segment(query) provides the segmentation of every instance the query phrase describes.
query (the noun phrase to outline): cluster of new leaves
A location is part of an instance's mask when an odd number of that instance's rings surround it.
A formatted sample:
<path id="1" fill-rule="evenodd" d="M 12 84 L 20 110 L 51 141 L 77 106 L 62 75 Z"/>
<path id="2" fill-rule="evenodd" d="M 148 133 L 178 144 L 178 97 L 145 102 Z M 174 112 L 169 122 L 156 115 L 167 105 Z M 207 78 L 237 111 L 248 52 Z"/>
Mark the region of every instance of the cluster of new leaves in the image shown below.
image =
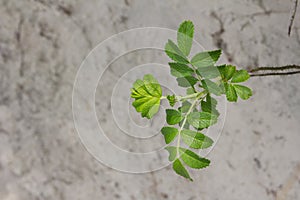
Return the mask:
<path id="1" fill-rule="evenodd" d="M 251 89 L 238 83 L 246 81 L 250 75 L 244 70 L 237 70 L 235 66 L 229 65 L 215 65 L 221 54 L 221 50 L 218 50 L 198 53 L 190 58 L 190 54 L 193 42 L 194 26 L 191 21 L 185 21 L 180 26 L 177 33 L 177 44 L 170 39 L 165 46 L 165 52 L 173 61 L 169 63 L 170 69 L 170 73 L 175 77 L 180 87 L 186 88 L 186 96 L 167 95 L 166 97 L 162 96 L 162 92 L 161 87 L 157 80 L 151 75 L 145 75 L 143 79 L 135 82 L 131 91 L 131 97 L 135 99 L 132 105 L 136 108 L 137 112 L 141 112 L 142 117 L 152 118 L 159 109 L 161 99 L 167 99 L 170 105 L 174 109 L 166 109 L 166 121 L 168 125 L 162 128 L 161 131 L 164 137 L 166 144 L 176 143 L 165 148 L 169 153 L 169 161 L 173 163 L 173 168 L 176 173 L 190 180 L 192 180 L 185 166 L 196 169 L 206 168 L 211 162 L 209 160 L 198 155 L 193 151 L 211 147 L 213 143 L 212 139 L 204 134 L 203 130 L 208 128 L 216 123 L 219 116 L 217 108 L 217 101 L 214 96 L 226 95 L 228 101 L 235 102 L 239 97 L 244 100 L 249 98 L 252 94 Z M 179 104 L 175 110 L 174 105 Z"/>
<path id="2" fill-rule="evenodd" d="M 146 117 L 149 119 L 151 118 L 158 112 L 162 95 L 162 90 L 160 85 L 156 79 L 152 76 L 152 75 L 149 74 L 145 75 L 143 80 L 138 79 L 134 82 L 133 87 L 131 90 L 131 97 L 136 99 L 135 100 L 132 105 L 136 108 L 137 112 L 141 112 L 142 116 L 142 117 Z"/>

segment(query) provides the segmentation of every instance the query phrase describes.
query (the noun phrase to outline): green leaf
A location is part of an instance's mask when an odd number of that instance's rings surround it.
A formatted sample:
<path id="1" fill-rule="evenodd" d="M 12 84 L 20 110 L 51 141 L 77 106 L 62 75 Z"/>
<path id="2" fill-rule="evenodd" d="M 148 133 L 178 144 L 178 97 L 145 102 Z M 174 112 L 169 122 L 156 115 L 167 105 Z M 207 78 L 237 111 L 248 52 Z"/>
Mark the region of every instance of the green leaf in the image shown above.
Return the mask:
<path id="1" fill-rule="evenodd" d="M 212 96 L 208 94 L 207 96 L 206 94 L 206 101 L 212 105 L 214 107 L 216 107 L 217 103 L 218 103 L 216 99 L 212 97 L 210 97 Z"/>
<path id="2" fill-rule="evenodd" d="M 170 162 L 174 161 L 176 159 L 177 153 L 177 147 L 172 146 L 168 146 L 164 148 L 169 152 L 169 158 L 168 158 Z"/>
<path id="3" fill-rule="evenodd" d="M 196 93 L 195 89 L 192 87 L 188 88 L 187 87 L 186 94 L 188 95 Z"/>
<path id="4" fill-rule="evenodd" d="M 194 30 L 194 26 L 192 22 L 190 21 L 184 21 L 180 26 L 177 33 L 177 39 L 178 45 L 180 49 L 184 54 L 186 56 L 188 56 L 190 52 L 192 46 Z"/>
<path id="5" fill-rule="evenodd" d="M 184 87 L 190 87 L 196 84 L 198 80 L 199 79 L 194 78 L 196 77 L 191 76 L 187 76 L 185 77 L 181 77 L 176 79 L 178 83 L 179 86 Z"/>
<path id="6" fill-rule="evenodd" d="M 217 100 L 216 100 L 209 95 L 206 96 L 206 101 L 202 100 L 201 103 L 201 109 L 203 112 L 207 112 L 217 116 L 221 115 L 220 114 L 216 108 L 217 104 Z"/>
<path id="7" fill-rule="evenodd" d="M 193 65 L 197 67 L 207 67 L 212 66 L 216 63 L 219 58 L 221 54 L 221 50 L 216 50 L 214 51 L 202 52 L 197 54 L 192 58 L 191 63 Z"/>
<path id="8" fill-rule="evenodd" d="M 135 99 L 135 101 L 131 104 L 135 107 L 136 111 L 141 113 L 142 117 L 146 117 L 149 119 L 151 118 L 158 112 L 160 104 L 160 99 L 162 95 L 162 90 L 160 85 L 157 81 L 152 75 L 148 74 L 146 75 L 145 75 L 143 80 L 139 79 L 135 81 L 131 90 L 131 97 Z"/>
<path id="9" fill-rule="evenodd" d="M 190 110 L 191 104 L 191 103 L 187 101 L 185 101 L 181 104 L 183 105 L 179 108 L 179 110 L 181 113 L 185 113 L 188 112 L 189 108 Z"/>
<path id="10" fill-rule="evenodd" d="M 181 136 L 185 144 L 192 148 L 199 149 L 201 148 L 202 149 L 210 147 L 213 143 L 213 140 L 210 138 L 199 132 L 194 131 L 190 130 L 185 130 L 185 129 L 181 131 Z"/>
<path id="11" fill-rule="evenodd" d="M 171 74 L 176 77 L 181 77 L 190 76 L 192 75 L 194 71 L 190 67 L 185 64 L 179 63 L 169 63 L 171 70 Z"/>
<path id="12" fill-rule="evenodd" d="M 252 95 L 252 90 L 249 88 L 248 87 L 236 84 L 234 85 L 233 85 L 235 89 L 236 93 L 241 99 L 245 100 L 249 99 Z"/>
<path id="13" fill-rule="evenodd" d="M 165 51 L 168 56 L 173 60 L 179 63 L 188 64 L 189 62 L 187 58 L 186 57 L 177 46 L 172 40 L 168 40 L 168 41 L 165 46 Z"/>
<path id="14" fill-rule="evenodd" d="M 163 127 L 161 130 L 161 131 L 164 136 L 166 144 L 168 144 L 172 142 L 174 140 L 178 133 L 178 130 L 176 128 L 170 127 Z"/>
<path id="15" fill-rule="evenodd" d="M 231 83 L 238 83 L 243 82 L 249 79 L 250 77 L 250 76 L 246 70 L 239 70 L 235 72 L 232 78 Z"/>
<path id="16" fill-rule="evenodd" d="M 144 85 L 146 88 L 148 93 L 153 96 L 160 97 L 162 96 L 162 90 L 160 85 L 156 79 L 150 74 L 146 74 L 145 76 L 144 74 Z"/>
<path id="17" fill-rule="evenodd" d="M 234 86 L 231 84 L 225 83 L 226 96 L 228 101 L 232 102 L 236 102 L 237 100 L 237 96 Z"/>
<path id="18" fill-rule="evenodd" d="M 229 80 L 230 80 L 236 71 L 236 67 L 231 65 L 222 65 L 224 66 L 219 66 L 218 68 L 220 73 L 221 73 L 222 78 L 228 81 Z"/>
<path id="19" fill-rule="evenodd" d="M 173 163 L 173 168 L 175 172 L 179 175 L 184 177 L 185 178 L 189 179 L 190 181 L 194 181 L 193 180 L 190 176 L 188 172 L 182 164 L 180 160 L 178 159 L 176 159 Z"/>
<path id="20" fill-rule="evenodd" d="M 187 118 L 188 123 L 192 125 L 194 127 L 198 129 L 202 129 L 207 128 L 212 125 L 216 123 L 217 121 L 217 116 L 207 112 L 193 112 L 189 114 Z"/>
<path id="21" fill-rule="evenodd" d="M 202 80 L 201 82 L 204 89 L 208 91 L 208 92 L 216 95 L 219 96 L 222 94 L 223 94 L 223 85 L 218 86 L 215 82 L 210 81 L 209 79 L 204 79 L 206 80 Z"/>
<path id="22" fill-rule="evenodd" d="M 182 114 L 176 110 L 172 109 L 167 109 L 166 112 L 167 116 L 166 119 L 168 124 L 170 125 L 174 125 L 179 123 L 183 118 Z"/>
<path id="23" fill-rule="evenodd" d="M 208 67 L 198 67 L 196 72 L 202 77 L 206 79 L 212 79 L 220 76 L 220 71 L 219 73 L 218 67 L 214 66 L 210 66 Z"/>
<path id="24" fill-rule="evenodd" d="M 184 163 L 188 165 L 189 167 L 197 169 L 205 168 L 205 167 L 209 166 L 210 162 L 210 160 L 201 157 L 195 153 L 187 149 L 181 148 L 180 149 L 180 156 Z"/>
<path id="25" fill-rule="evenodd" d="M 173 107 L 174 106 L 176 102 L 176 98 L 175 95 L 167 95 L 167 100 L 168 100 L 171 107 Z"/>

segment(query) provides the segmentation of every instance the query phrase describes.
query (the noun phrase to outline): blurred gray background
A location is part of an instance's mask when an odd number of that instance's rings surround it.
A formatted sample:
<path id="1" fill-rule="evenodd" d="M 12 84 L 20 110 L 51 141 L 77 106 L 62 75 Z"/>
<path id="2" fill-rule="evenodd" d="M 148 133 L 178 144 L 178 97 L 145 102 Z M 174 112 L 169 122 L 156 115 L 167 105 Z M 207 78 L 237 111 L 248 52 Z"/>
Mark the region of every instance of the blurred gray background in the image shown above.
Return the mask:
<path id="1" fill-rule="evenodd" d="M 213 151 L 208 156 L 212 163 L 208 169 L 193 172 L 194 182 L 190 182 L 174 174 L 170 166 L 161 170 L 144 174 L 131 174 L 119 172 L 102 165 L 89 154 L 81 143 L 74 127 L 72 112 L 72 90 L 77 70 L 85 57 L 97 44 L 112 35 L 133 28 L 153 26 L 174 29 L 184 20 L 189 19 L 195 23 L 195 39 L 209 49 L 223 48 L 222 62 L 235 64 L 240 68 L 250 69 L 259 66 L 279 66 L 287 64 L 300 64 L 300 12 L 296 17 L 291 37 L 286 36 L 292 2 L 279 0 L 172 0 L 106 0 L 0 0 L 0 200 L 15 200 L 50 199 L 61 200 L 94 199 L 109 200 L 113 199 L 136 200 L 172 199 L 187 200 L 284 199 L 300 199 L 300 123 L 300 96 L 299 91 L 300 75 L 279 77 L 253 78 L 246 84 L 253 88 L 254 94 L 250 101 L 227 104 L 226 121 L 221 137 Z M 138 53 L 123 62 L 130 66 L 136 60 L 150 62 L 153 55 Z M 121 74 L 115 73 L 113 65 L 106 75 L 113 86 Z M 113 121 L 106 121 L 100 110 L 99 119 L 114 133 Z M 128 147 L 132 146 L 124 140 L 122 145 Z M 96 98 L 96 104 L 101 103 L 101 99 Z M 109 104 L 106 112 L 110 112 Z"/>

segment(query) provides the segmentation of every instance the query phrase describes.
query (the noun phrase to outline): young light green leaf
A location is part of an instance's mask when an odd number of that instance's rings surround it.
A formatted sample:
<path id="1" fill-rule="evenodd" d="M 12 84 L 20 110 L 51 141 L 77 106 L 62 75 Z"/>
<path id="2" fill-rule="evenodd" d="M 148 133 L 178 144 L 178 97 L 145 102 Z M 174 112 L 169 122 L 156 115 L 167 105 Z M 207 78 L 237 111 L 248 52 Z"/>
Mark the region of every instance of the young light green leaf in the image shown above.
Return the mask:
<path id="1" fill-rule="evenodd" d="M 168 146 L 164 148 L 169 152 L 169 158 L 168 158 L 170 162 L 174 161 L 176 159 L 177 153 L 177 147 L 172 146 Z"/>
<path id="2" fill-rule="evenodd" d="M 138 79 L 133 85 L 133 87 L 131 90 L 131 97 L 135 99 L 135 100 L 132 104 L 138 112 L 141 112 L 142 116 L 142 117 L 146 117 L 149 119 L 151 118 L 158 112 L 160 104 L 160 99 L 162 95 L 162 92 L 160 84 L 157 81 L 152 75 L 148 74 L 146 75 L 145 75 L 143 80 Z"/>
<path id="3" fill-rule="evenodd" d="M 194 26 L 192 22 L 190 21 L 184 21 L 180 26 L 177 33 L 177 39 L 178 45 L 180 49 L 184 54 L 186 56 L 188 56 L 190 52 L 192 45 L 194 30 Z"/>
<path id="4" fill-rule="evenodd" d="M 192 76 L 192 75 L 194 71 L 190 67 L 185 64 L 180 63 L 176 63 L 172 62 L 174 63 L 169 63 L 171 70 L 171 74 L 176 77 L 179 77 Z"/>
<path id="5" fill-rule="evenodd" d="M 181 148 L 180 149 L 180 156 L 184 163 L 188 165 L 189 167 L 197 169 L 205 168 L 205 167 L 209 166 L 210 162 L 210 160 L 201 157 L 195 153 L 187 149 Z"/>
<path id="6" fill-rule="evenodd" d="M 216 84 L 216 83 L 209 80 L 210 79 L 206 79 L 201 81 L 203 88 L 209 92 L 209 93 L 214 94 L 218 96 L 221 96 L 219 95 L 223 94 L 223 87 L 225 86 L 221 85 L 220 86 Z"/>
<path id="7" fill-rule="evenodd" d="M 207 128 L 212 125 L 216 123 L 217 121 L 217 116 L 207 112 L 192 112 L 187 116 L 187 120 L 189 124 L 190 124 L 194 127 L 198 129 L 202 129 Z"/>
<path id="8" fill-rule="evenodd" d="M 219 58 L 221 54 L 221 50 L 216 50 L 214 51 L 202 52 L 197 54 L 192 58 L 191 63 L 193 65 L 197 67 L 208 67 L 212 66 L 216 63 Z"/>
<path id="9" fill-rule="evenodd" d="M 236 93 L 241 99 L 245 100 L 249 99 L 252 95 L 252 93 L 251 89 L 245 86 L 240 85 L 236 84 L 234 85 L 233 85 L 235 89 Z"/>
<path id="10" fill-rule="evenodd" d="M 199 149 L 201 148 L 202 149 L 210 147 L 213 143 L 213 140 L 210 138 L 199 132 L 184 129 L 184 130 L 181 131 L 181 136 L 185 144 L 192 148 Z"/>
<path id="11" fill-rule="evenodd" d="M 231 83 L 238 83 L 243 82 L 249 79 L 250 77 L 250 76 L 246 70 L 237 70 L 234 74 L 231 80 Z"/>
<path id="12" fill-rule="evenodd" d="M 174 106 L 176 102 L 176 98 L 175 95 L 167 95 L 167 100 L 168 100 L 171 107 L 173 107 Z"/>
<path id="13" fill-rule="evenodd" d="M 190 181 L 194 181 L 193 180 L 190 176 L 188 172 L 182 164 L 180 160 L 178 159 L 176 159 L 173 163 L 173 168 L 175 172 L 179 175 L 184 177 L 185 178 L 189 179 Z"/>
<path id="14" fill-rule="evenodd" d="M 178 111 L 173 109 L 167 109 L 166 112 L 166 116 L 167 114 L 166 119 L 168 124 L 170 125 L 174 125 L 179 123 L 183 118 L 182 114 Z"/>
<path id="15" fill-rule="evenodd" d="M 222 77 L 222 79 L 226 80 L 226 81 L 230 80 L 236 71 L 236 67 L 231 65 L 222 65 L 224 66 L 219 66 L 218 68 L 220 73 Z"/>
<path id="16" fill-rule="evenodd" d="M 165 51 L 168 56 L 174 61 L 178 62 L 179 63 L 188 64 L 189 62 L 187 58 L 186 57 L 177 46 L 172 40 L 168 40 L 168 41 L 165 46 Z"/>
<path id="17" fill-rule="evenodd" d="M 198 80 L 199 79 L 194 78 L 196 77 L 190 76 L 184 76 L 186 77 L 181 77 L 176 79 L 178 83 L 179 86 L 184 87 L 190 87 L 196 84 Z"/>
<path id="18" fill-rule="evenodd" d="M 152 95 L 152 96 L 161 97 L 162 95 L 162 90 L 159 83 L 158 82 L 151 74 L 147 74 L 145 75 L 144 76 L 144 85 L 146 88 L 148 93 Z"/>
<path id="19" fill-rule="evenodd" d="M 178 133 L 178 129 L 171 127 L 163 127 L 161 130 L 161 131 L 164 136 L 166 144 L 168 144 L 172 142 L 174 140 Z"/>
<path id="20" fill-rule="evenodd" d="M 232 102 L 236 102 L 237 100 L 237 95 L 235 89 L 232 84 L 227 83 L 223 84 L 225 85 L 226 95 L 228 101 Z"/>

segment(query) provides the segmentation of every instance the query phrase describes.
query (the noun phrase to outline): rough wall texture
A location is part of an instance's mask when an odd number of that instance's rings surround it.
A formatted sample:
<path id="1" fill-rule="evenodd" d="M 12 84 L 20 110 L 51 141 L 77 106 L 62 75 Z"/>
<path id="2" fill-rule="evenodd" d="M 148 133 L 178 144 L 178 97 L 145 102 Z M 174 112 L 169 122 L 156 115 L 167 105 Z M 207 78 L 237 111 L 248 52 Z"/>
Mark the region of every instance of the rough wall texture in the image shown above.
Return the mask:
<path id="1" fill-rule="evenodd" d="M 287 29 L 291 5 L 291 1 L 269 0 L 185 0 L 164 1 L 158 0 L 63 0 L 0 0 L 0 200 L 60 199 L 122 199 L 126 200 L 153 199 L 185 199 L 189 200 L 208 199 L 300 199 L 300 193 L 300 123 L 300 111 L 299 76 L 260 78 L 253 78 L 248 82 L 255 92 L 250 101 L 229 104 L 224 129 L 218 144 L 208 157 L 212 160 L 212 166 L 198 173 L 192 173 L 196 180 L 192 184 L 175 175 L 170 167 L 151 173 L 137 175 L 122 173 L 99 164 L 83 147 L 75 131 L 72 115 L 72 89 L 75 76 L 81 62 L 92 48 L 111 35 L 132 28 L 154 26 L 176 29 L 179 23 L 185 19 L 193 20 L 197 28 L 196 39 L 208 48 L 222 48 L 224 53 L 222 58 L 224 62 L 230 62 L 242 68 L 267 65 L 276 66 L 293 63 L 300 64 L 300 14 L 296 16 L 292 37 L 287 37 Z"/>

